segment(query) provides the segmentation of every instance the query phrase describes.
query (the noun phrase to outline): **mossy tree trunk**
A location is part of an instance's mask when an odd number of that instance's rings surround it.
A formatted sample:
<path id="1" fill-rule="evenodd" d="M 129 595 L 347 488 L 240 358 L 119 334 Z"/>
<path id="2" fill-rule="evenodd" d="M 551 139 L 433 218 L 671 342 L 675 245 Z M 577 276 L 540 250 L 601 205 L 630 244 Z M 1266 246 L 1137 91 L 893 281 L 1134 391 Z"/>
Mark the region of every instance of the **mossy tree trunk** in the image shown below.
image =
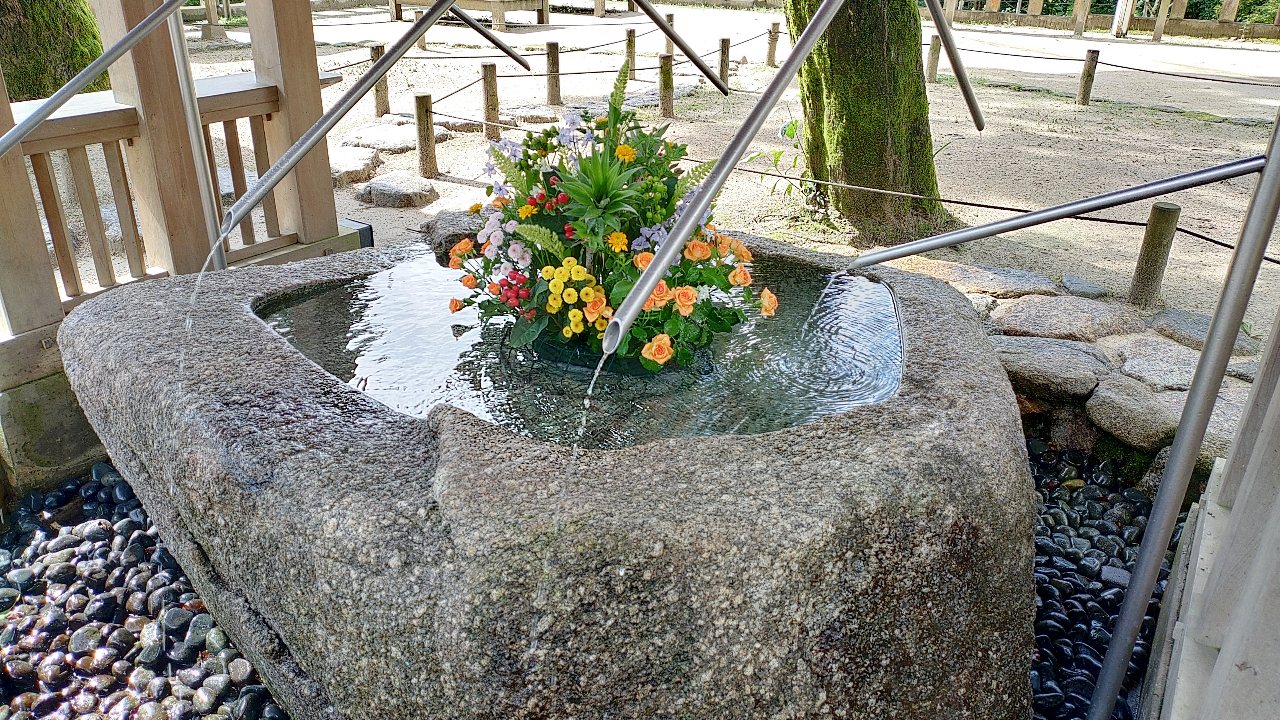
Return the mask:
<path id="1" fill-rule="evenodd" d="M 0 66 L 3 70 L 11 100 L 18 101 L 48 97 L 101 54 L 103 50 L 98 28 L 86 0 L 0 0 Z M 101 90 L 109 87 L 105 73 L 89 90 Z"/>
<path id="2" fill-rule="evenodd" d="M 920 14 L 915 0 L 848 0 L 801 69 L 800 78 L 804 149 L 811 175 L 814 179 L 936 197 L 937 188 L 922 62 Z M 831 208 L 856 226 L 861 235 L 859 242 L 899 243 L 931 232 L 947 218 L 939 203 L 819 185 Z M 821 0 L 785 0 L 785 12 L 793 39 L 805 28 Z"/>

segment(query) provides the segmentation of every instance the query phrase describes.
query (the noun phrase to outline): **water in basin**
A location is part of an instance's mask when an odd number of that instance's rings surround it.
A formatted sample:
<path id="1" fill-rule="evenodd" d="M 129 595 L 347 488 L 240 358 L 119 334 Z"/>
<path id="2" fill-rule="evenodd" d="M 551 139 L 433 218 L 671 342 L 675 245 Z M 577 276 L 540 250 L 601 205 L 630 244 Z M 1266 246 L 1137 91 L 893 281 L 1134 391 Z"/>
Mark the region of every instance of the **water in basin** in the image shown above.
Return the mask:
<path id="1" fill-rule="evenodd" d="M 596 386 L 581 447 L 615 449 L 665 437 L 758 433 L 799 425 L 891 397 L 899 386 L 903 350 L 894 298 L 885 286 L 859 277 L 837 276 L 795 259 L 764 256 L 753 265 L 755 287 L 771 287 L 781 302 L 775 318 L 764 319 L 749 310 L 747 322 L 718 338 L 689 368 L 669 368 L 656 375 L 609 360 Z M 569 446 L 577 443 L 586 392 L 596 363 L 536 349 L 514 349 L 506 344 L 507 326 L 495 320 L 481 326 L 472 307 L 450 315 L 447 301 L 460 291 L 456 272 L 440 266 L 432 255 L 425 254 L 364 279 L 264 307 L 261 315 L 274 329 L 325 370 L 398 411 L 423 417 L 438 403 L 448 403 L 524 435 Z"/>

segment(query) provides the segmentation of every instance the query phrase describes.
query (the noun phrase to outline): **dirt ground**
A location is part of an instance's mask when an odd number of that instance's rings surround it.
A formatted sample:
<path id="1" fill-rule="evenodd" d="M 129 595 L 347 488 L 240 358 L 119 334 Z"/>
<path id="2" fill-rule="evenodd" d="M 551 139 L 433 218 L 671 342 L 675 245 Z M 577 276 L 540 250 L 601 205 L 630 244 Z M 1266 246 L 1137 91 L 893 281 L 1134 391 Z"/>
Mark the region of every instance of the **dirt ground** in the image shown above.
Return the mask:
<path id="1" fill-rule="evenodd" d="M 1259 43 L 1122 40 L 1092 34 L 1083 39 L 1025 28 L 961 27 L 957 37 L 988 123 L 985 132 L 975 131 L 943 59 L 942 81 L 929 87 L 941 196 L 1034 209 L 1263 152 L 1280 102 L 1280 45 Z M 939 253 L 938 258 L 1040 270 L 1054 276 L 1070 271 L 1122 295 L 1127 289 L 1141 239 L 1141 229 L 1068 220 Z M 638 67 L 652 68 L 665 42 L 640 13 L 627 13 L 619 2 L 604 19 L 568 12 L 553 13 L 551 26 L 533 26 L 533 13 L 510 13 L 504 39 L 521 51 L 540 52 L 548 39 L 561 42 L 563 72 L 598 71 L 561 78 L 565 103 L 572 106 L 603 99 L 621 59 L 625 28 L 638 29 Z M 463 208 L 481 199 L 485 141 L 480 133 L 459 133 L 437 148 L 444 177 L 434 182 L 442 199 L 418 212 L 370 208 L 354 199 L 354 189 L 338 190 L 339 214 L 373 223 L 379 245 L 413 241 L 423 220 L 444 208 Z M 848 230 L 814 221 L 796 194 L 785 195 L 773 179 L 737 174 L 719 198 L 718 223 L 829 250 L 852 252 Z M 514 62 L 494 56 L 482 39 L 463 26 L 432 28 L 427 51 L 413 50 L 390 74 L 393 111 L 410 112 L 413 93 L 430 92 L 438 98 L 478 78 L 480 62 L 496 62 L 501 76 L 522 72 Z M 774 72 L 764 64 L 766 39 L 758 36 L 783 18 L 778 13 L 663 5 L 695 49 L 711 53 L 722 36 L 734 39 L 732 87 L 744 90 L 762 89 Z M 754 95 L 738 92 L 726 99 L 705 84 L 678 101 L 671 134 L 689 144 L 692 157 L 715 158 L 754 102 Z M 368 59 L 366 45 L 392 42 L 410 26 L 387 21 L 385 8 L 316 13 L 321 68 L 330 69 Z M 1175 243 L 1164 291 L 1171 306 L 1211 311 L 1231 253 L 1180 233 Z M 1176 194 L 1185 226 L 1234 244 L 1255 179 L 1245 178 Z M 196 75 L 203 76 L 250 69 L 247 30 L 231 29 L 229 43 L 192 42 Z M 1169 76 L 1105 66 L 1099 68 L 1092 105 L 1083 108 L 1072 101 L 1085 48 L 1100 48 L 1103 61 L 1148 70 L 1266 84 L 1250 85 Z M 1265 335 L 1280 298 L 1280 265 L 1266 264 L 1262 271 L 1247 319 L 1254 334 Z M 534 106 L 546 101 L 544 78 L 503 77 L 499 84 L 504 117 L 516 106 Z M 776 136 L 776 129 L 800 113 L 794 84 L 755 143 L 757 150 L 782 149 L 787 167 L 793 150 Z M 478 84 L 436 104 L 437 112 L 471 118 L 481 115 L 481 93 Z M 331 135 L 330 143 L 374 122 L 372 97 L 367 97 Z M 1008 212 L 950 206 L 958 220 L 973 225 L 1005 217 Z M 380 172 L 416 168 L 416 154 L 387 155 Z M 1146 203 L 1101 213 L 1108 217 L 1143 220 L 1150 206 Z M 346 81 L 324 92 L 330 104 L 368 64 L 341 69 Z M 654 87 L 655 70 L 641 70 L 629 90 L 639 94 Z M 677 67 L 677 87 L 700 82 L 689 64 Z M 535 73 L 544 72 L 543 57 L 531 57 Z M 646 108 L 642 117 L 657 122 L 656 108 Z M 582 53 L 568 50 L 611 43 Z M 1011 54 L 1075 60 L 1029 59 Z M 1280 258 L 1274 237 L 1271 252 Z"/>

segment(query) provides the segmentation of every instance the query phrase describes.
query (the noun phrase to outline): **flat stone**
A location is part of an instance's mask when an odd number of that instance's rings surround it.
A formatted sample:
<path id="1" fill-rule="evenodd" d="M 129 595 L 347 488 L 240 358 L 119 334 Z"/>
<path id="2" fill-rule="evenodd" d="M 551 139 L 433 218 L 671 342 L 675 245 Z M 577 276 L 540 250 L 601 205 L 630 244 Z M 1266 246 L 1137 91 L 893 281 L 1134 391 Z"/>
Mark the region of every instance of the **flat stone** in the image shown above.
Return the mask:
<path id="1" fill-rule="evenodd" d="M 1159 313 L 1153 318 L 1152 325 L 1157 332 L 1195 350 L 1203 350 L 1207 336 L 1211 318 L 1203 314 L 1180 309 L 1168 309 Z M 1260 345 L 1258 341 L 1248 336 L 1242 330 L 1236 333 L 1233 349 L 1233 355 L 1252 355 L 1259 353 Z"/>
<path id="2" fill-rule="evenodd" d="M 1145 450 L 1155 450 L 1171 443 L 1180 418 L 1181 407 L 1185 399 L 1185 393 L 1157 393 L 1146 384 L 1124 375 L 1113 374 L 1101 381 L 1086 404 L 1087 415 L 1098 426 L 1126 444 Z"/>
<path id="3" fill-rule="evenodd" d="M 365 184 L 357 196 L 360 201 L 383 207 L 397 208 L 422 207 L 440 198 L 439 194 L 430 182 L 416 174 L 408 171 L 395 171 L 377 177 Z"/>
<path id="4" fill-rule="evenodd" d="M 508 114 L 520 124 L 548 124 L 561 122 L 562 118 L 560 111 L 548 105 L 518 105 L 503 108 L 503 113 Z"/>
<path id="5" fill-rule="evenodd" d="M 965 295 L 970 301 L 981 318 L 985 319 L 989 317 L 991 311 L 996 304 L 996 300 L 990 296 L 979 293 L 965 293 Z"/>
<path id="6" fill-rule="evenodd" d="M 1075 341 L 1033 337 L 993 336 L 990 339 L 1017 394 L 1038 399 L 1068 399 L 1088 396 L 1098 384 L 1100 378 L 1110 370 L 1107 355 L 1091 344 Z"/>
<path id="7" fill-rule="evenodd" d="M 414 125 L 391 125 L 380 123 L 353 131 L 343 139 L 342 145 L 369 148 L 392 154 L 406 153 L 417 149 L 417 131 Z"/>
<path id="8" fill-rule="evenodd" d="M 1093 299 L 1097 299 L 1106 296 L 1108 293 L 1106 289 L 1096 284 L 1092 283 L 1077 275 L 1071 273 L 1067 273 L 1062 276 L 1061 281 L 1064 288 L 1072 295 Z"/>
<path id="9" fill-rule="evenodd" d="M 373 178 L 377 168 L 382 164 L 381 153 L 378 149 L 349 146 L 336 146 L 331 148 L 329 154 L 333 186 L 336 188 L 367 181 Z"/>
<path id="10" fill-rule="evenodd" d="M 1056 283 L 1042 273 L 1009 268 L 998 268 L 969 265 L 914 256 L 885 263 L 895 268 L 936 278 L 964 293 L 979 293 L 1000 299 L 1016 298 L 1026 295 L 1058 295 L 1060 291 Z"/>
<path id="11" fill-rule="evenodd" d="M 448 263 L 449 250 L 461 240 L 468 237 L 473 237 L 484 227 L 484 214 L 472 213 L 468 211 L 442 210 L 420 226 L 424 237 L 440 262 L 444 265 Z"/>
<path id="12" fill-rule="evenodd" d="M 1097 344 L 1126 375 L 1142 381 L 1157 390 L 1189 390 L 1201 353 L 1156 333 L 1148 332 L 1137 334 L 1111 336 L 1100 339 Z M 1251 382 L 1257 370 L 1257 362 L 1253 360 L 1237 360 L 1228 365 L 1227 376 Z"/>
<path id="13" fill-rule="evenodd" d="M 412 126 L 416 128 L 416 118 L 414 114 L 391 113 L 382 117 L 380 121 L 385 124 L 396 126 Z M 453 138 L 453 132 L 441 125 L 437 123 L 434 127 L 435 141 L 438 143 L 445 142 Z"/>
<path id="14" fill-rule="evenodd" d="M 1055 297 L 1031 295 L 1000 302 L 992 312 L 991 318 L 1003 333 L 1009 335 L 1036 336 L 1091 342 L 1108 335 L 1139 332 L 1145 327 L 1132 307 L 1107 303 L 1091 299 L 1071 296 Z"/>

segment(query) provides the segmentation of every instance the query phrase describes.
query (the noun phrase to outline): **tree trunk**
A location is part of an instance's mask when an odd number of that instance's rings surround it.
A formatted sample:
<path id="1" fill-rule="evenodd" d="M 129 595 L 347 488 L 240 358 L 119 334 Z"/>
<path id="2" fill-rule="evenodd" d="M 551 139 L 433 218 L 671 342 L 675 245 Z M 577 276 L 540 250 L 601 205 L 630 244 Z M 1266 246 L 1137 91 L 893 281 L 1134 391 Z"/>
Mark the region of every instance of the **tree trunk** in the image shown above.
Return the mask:
<path id="1" fill-rule="evenodd" d="M 915 0 L 849 0 L 803 66 L 800 75 L 801 102 L 804 114 L 803 145 L 813 179 L 937 197 L 937 186 L 922 63 L 920 15 Z M 898 243 L 924 235 L 937 228 L 947 217 L 939 203 L 827 186 L 819 186 L 834 210 L 858 227 L 861 242 Z M 785 10 L 793 40 L 808 23 L 820 0 L 785 0 Z"/>
<path id="2" fill-rule="evenodd" d="M 0 66 L 3 70 L 11 100 L 18 101 L 48 97 L 100 55 L 103 50 L 96 22 L 85 0 L 0 0 Z M 109 87 L 105 73 L 89 90 L 101 90 Z"/>

